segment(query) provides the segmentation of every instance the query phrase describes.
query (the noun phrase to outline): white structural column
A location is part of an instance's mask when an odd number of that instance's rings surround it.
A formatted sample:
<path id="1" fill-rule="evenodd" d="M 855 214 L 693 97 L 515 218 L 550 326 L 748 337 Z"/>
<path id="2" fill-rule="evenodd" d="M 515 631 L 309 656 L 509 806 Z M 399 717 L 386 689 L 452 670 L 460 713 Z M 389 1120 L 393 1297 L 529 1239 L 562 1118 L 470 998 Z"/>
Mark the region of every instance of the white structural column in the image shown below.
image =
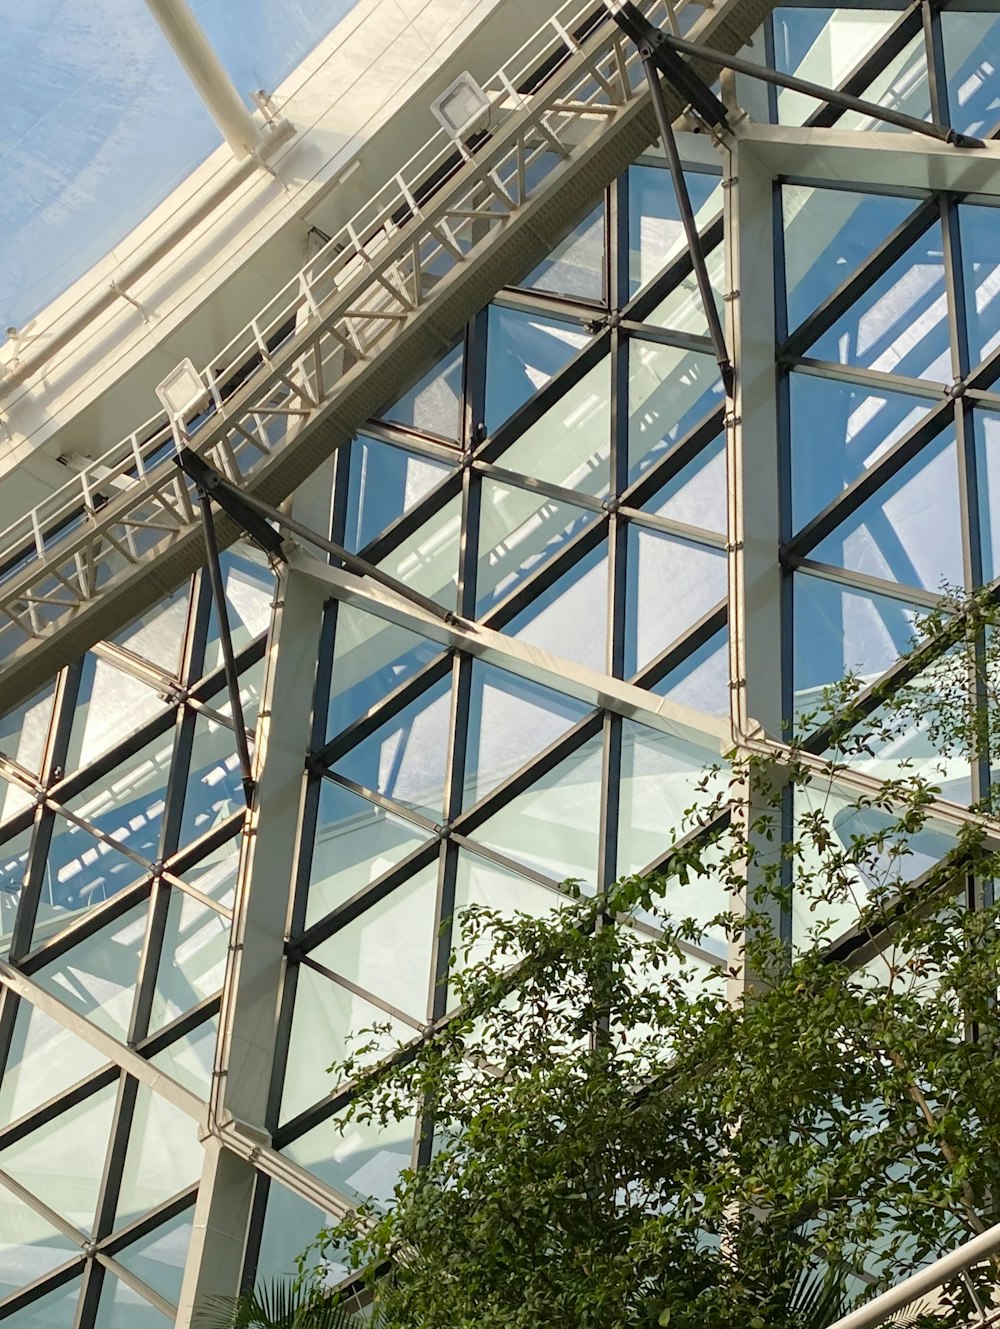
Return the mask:
<path id="1" fill-rule="evenodd" d="M 261 140 L 261 133 L 230 79 L 215 50 L 185 0 L 146 0 L 147 5 L 223 135 L 226 142 L 238 160 L 254 152 Z"/>

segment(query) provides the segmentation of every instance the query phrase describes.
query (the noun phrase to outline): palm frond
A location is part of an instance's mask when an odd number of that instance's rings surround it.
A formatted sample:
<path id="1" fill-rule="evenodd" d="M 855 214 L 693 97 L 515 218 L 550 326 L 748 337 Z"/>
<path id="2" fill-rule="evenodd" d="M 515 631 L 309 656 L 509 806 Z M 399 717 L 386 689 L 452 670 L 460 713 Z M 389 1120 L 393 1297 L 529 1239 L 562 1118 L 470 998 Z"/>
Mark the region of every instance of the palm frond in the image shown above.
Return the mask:
<path id="1" fill-rule="evenodd" d="M 284 1280 L 276 1279 L 269 1284 L 250 1289 L 237 1297 L 217 1297 L 212 1299 L 196 1314 L 194 1321 L 195 1329 L 358 1329 L 359 1320 L 343 1307 L 314 1289 L 302 1289 Z"/>

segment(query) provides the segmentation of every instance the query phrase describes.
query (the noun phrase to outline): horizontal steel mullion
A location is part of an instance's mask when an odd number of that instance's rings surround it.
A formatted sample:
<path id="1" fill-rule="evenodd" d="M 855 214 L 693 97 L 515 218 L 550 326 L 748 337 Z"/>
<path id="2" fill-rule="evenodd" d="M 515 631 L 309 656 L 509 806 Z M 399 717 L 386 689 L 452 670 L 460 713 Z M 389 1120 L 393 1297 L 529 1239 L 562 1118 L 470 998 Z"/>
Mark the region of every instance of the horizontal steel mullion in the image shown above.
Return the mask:
<path id="1" fill-rule="evenodd" d="M 515 283 L 501 289 L 491 302 L 492 306 L 578 323 L 582 327 L 607 313 L 607 302 L 591 300 L 582 296 L 575 297 L 517 285 Z"/>
<path id="2" fill-rule="evenodd" d="M 623 319 L 619 325 L 621 331 L 630 337 L 639 339 L 649 343 L 668 346 L 685 351 L 703 355 L 714 358 L 714 348 L 710 340 L 704 335 L 650 324 L 646 324 Z"/>
<path id="3" fill-rule="evenodd" d="M 461 464 L 462 450 L 461 444 L 455 440 L 448 441 L 433 433 L 401 425 L 391 420 L 372 418 L 358 433 L 354 441 L 369 439 L 398 450 L 404 450 L 456 467 Z"/>
<path id="4" fill-rule="evenodd" d="M 360 998 L 416 1032 L 421 1032 L 425 1022 L 410 1015 L 401 1009 L 387 1002 L 380 996 L 336 972 L 310 955 L 291 952 L 288 957 L 293 962 L 310 969 L 344 990 Z"/>
<path id="5" fill-rule="evenodd" d="M 932 610 L 941 603 L 942 595 L 888 579 L 796 555 L 789 555 L 781 561 L 788 571 L 805 571 L 854 589 L 892 598 L 917 607 Z"/>
<path id="6" fill-rule="evenodd" d="M 606 511 L 604 500 L 583 492 L 567 488 L 547 480 L 506 469 L 497 463 L 478 460 L 473 461 L 473 470 L 485 479 L 489 479 L 516 489 L 538 494 L 542 497 L 577 507 L 585 511 L 601 514 Z"/>
<path id="7" fill-rule="evenodd" d="M 636 508 L 620 506 L 618 510 L 618 516 L 627 519 L 630 526 L 641 527 L 662 534 L 716 548 L 725 551 L 729 545 L 725 534 L 684 523 Z"/>
<path id="8" fill-rule="evenodd" d="M 779 356 L 779 368 L 802 371 L 816 377 L 828 379 L 877 392 L 884 391 L 898 392 L 939 402 L 946 386 L 944 382 L 910 377 L 892 372 L 878 370 L 857 365 L 847 365 L 837 362 L 825 361 L 806 356 Z"/>

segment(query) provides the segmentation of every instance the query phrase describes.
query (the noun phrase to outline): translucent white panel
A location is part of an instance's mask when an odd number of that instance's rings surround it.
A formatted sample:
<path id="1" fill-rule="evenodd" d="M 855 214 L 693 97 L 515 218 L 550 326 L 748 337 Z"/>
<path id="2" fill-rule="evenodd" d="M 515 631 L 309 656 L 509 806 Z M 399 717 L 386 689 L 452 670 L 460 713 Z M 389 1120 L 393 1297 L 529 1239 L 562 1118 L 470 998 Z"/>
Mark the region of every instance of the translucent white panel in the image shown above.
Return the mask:
<path id="1" fill-rule="evenodd" d="M 808 350 L 811 357 L 944 383 L 952 379 L 948 313 L 941 230 L 937 222 L 857 300 Z"/>
<path id="2" fill-rule="evenodd" d="M 773 17 L 775 68 L 826 87 L 837 88 L 868 53 L 877 47 L 881 39 L 900 17 L 897 11 L 838 9 L 778 8 Z M 818 109 L 817 101 L 789 89 L 779 89 L 777 94 L 778 120 L 780 124 L 801 125 Z"/>
<path id="3" fill-rule="evenodd" d="M 585 743 L 482 824 L 472 835 L 477 841 L 545 874 L 557 882 L 573 878 L 593 886 L 595 880 L 599 846 L 602 742 L 598 735 Z"/>
<path id="4" fill-rule="evenodd" d="M 189 609 L 189 587 L 186 585 L 163 600 L 114 638 L 114 642 L 141 656 L 168 673 L 175 675 L 180 666 Z"/>
<path id="5" fill-rule="evenodd" d="M 963 583 L 962 538 L 956 450 L 951 429 L 931 443 L 813 550 L 813 558 L 911 586 L 938 591 L 944 582 L 955 587 Z"/>
<path id="6" fill-rule="evenodd" d="M 113 1084 L 92 1095 L 24 1138 L 0 1151 L 0 1168 L 86 1235 L 92 1230 L 117 1094 L 117 1085 Z"/>
<path id="7" fill-rule="evenodd" d="M 167 709 L 167 704 L 155 690 L 103 660 L 89 653 L 85 662 L 67 756 L 67 770 L 72 771 L 89 764 L 133 734 L 150 720 Z"/>
<path id="8" fill-rule="evenodd" d="M 361 435 L 351 443 L 349 493 L 344 546 L 355 551 L 364 548 L 396 520 L 421 500 L 452 468 L 435 459 Z"/>
<path id="9" fill-rule="evenodd" d="M 629 229 L 629 278 L 631 295 L 646 284 L 685 248 L 684 232 L 672 179 L 666 168 L 631 166 L 628 173 Z M 704 228 L 722 209 L 723 201 L 720 180 L 714 175 L 688 170 L 685 179 L 699 230 Z"/>
<path id="10" fill-rule="evenodd" d="M 65 1263 L 79 1252 L 79 1247 L 49 1224 L 30 1207 L 0 1185 L 0 1299 L 35 1281 Z"/>
<path id="11" fill-rule="evenodd" d="M 416 1020 L 426 1019 L 431 973 L 433 944 L 436 933 L 437 865 L 436 861 L 311 952 L 313 958 L 335 974 L 357 985 Z"/>
<path id="12" fill-rule="evenodd" d="M 155 1031 L 221 989 L 225 970 L 230 931 L 229 920 L 176 889 L 170 895 L 161 956 L 150 1016 L 150 1032 Z"/>
<path id="13" fill-rule="evenodd" d="M 857 269 L 870 254 L 915 208 L 914 200 L 845 190 L 823 189 L 786 184 L 781 189 L 788 327 L 792 331 Z"/>
<path id="14" fill-rule="evenodd" d="M 619 817 L 618 872 L 622 875 L 639 872 L 667 852 L 674 840 L 692 828 L 694 822 L 685 815 L 690 808 L 709 806 L 719 783 L 714 779 L 707 794 L 696 788 L 711 767 L 722 763 L 718 747 L 698 746 L 630 721 L 623 721 Z"/>
<path id="15" fill-rule="evenodd" d="M 449 608 L 456 606 L 458 559 L 461 530 L 461 497 L 450 500 L 411 535 L 406 538 L 381 560 L 379 566 L 394 577 Z"/>
<path id="16" fill-rule="evenodd" d="M 31 841 L 32 833 L 29 829 L 0 845 L 0 951 L 6 955 L 16 920 Z"/>
<path id="17" fill-rule="evenodd" d="M 469 719 L 469 735 L 466 761 L 464 807 L 477 802 L 531 758 L 563 734 L 590 710 L 587 704 L 478 661 L 474 663 Z"/>
<path id="18" fill-rule="evenodd" d="M 497 464 L 504 468 L 601 498 L 609 492 L 611 359 L 605 359 L 586 374 L 561 397 L 559 401 L 497 458 Z"/>
<path id="19" fill-rule="evenodd" d="M 729 667 L 729 629 L 723 629 L 685 659 L 683 663 L 669 673 L 650 690 L 678 703 L 712 715 L 728 715 L 730 710 Z"/>
<path id="20" fill-rule="evenodd" d="M 450 703 L 450 679 L 446 678 L 430 688 L 372 734 L 359 742 L 335 764 L 334 771 L 359 784 L 436 819 L 441 816 L 449 735 Z"/>
<path id="21" fill-rule="evenodd" d="M 633 480 L 657 460 L 709 414 L 723 404 L 722 387 L 715 362 L 710 355 L 633 339 L 629 344 L 629 479 Z"/>
<path id="22" fill-rule="evenodd" d="M 665 297 L 643 321 L 649 324 L 670 330 L 701 336 L 710 336 L 709 326 L 697 279 L 691 272 Z M 725 249 L 720 245 L 711 250 L 705 257 L 705 263 L 720 319 L 725 324 L 723 298 L 726 288 Z"/>
<path id="23" fill-rule="evenodd" d="M 192 1215 L 189 1211 L 175 1217 L 123 1250 L 116 1252 L 116 1260 L 150 1287 L 171 1302 L 176 1303 L 179 1299 L 185 1264 L 193 1226 Z"/>
<path id="24" fill-rule="evenodd" d="M 93 1329 L 168 1329 L 172 1322 L 124 1282 L 105 1272 L 100 1302 Z"/>
<path id="25" fill-rule="evenodd" d="M 872 465 L 927 414 L 934 404 L 930 399 L 884 390 L 876 392 L 855 384 L 794 372 L 789 377 L 791 448 L 792 505 L 794 526 L 797 530 Z"/>
<path id="26" fill-rule="evenodd" d="M 727 564 L 724 550 L 631 525 L 628 534 L 628 580 L 626 598 L 626 676 L 633 675 L 684 633 L 725 597 L 727 586 Z"/>
<path id="27" fill-rule="evenodd" d="M 204 1151 L 198 1137 L 199 1123 L 145 1086 L 139 1086 L 137 1093 L 116 1212 L 116 1227 L 126 1226 L 179 1192 L 194 1184 L 200 1176 L 204 1160 Z"/>
<path id="28" fill-rule="evenodd" d="M 218 1029 L 218 1018 L 216 1015 L 151 1058 L 152 1063 L 162 1069 L 165 1073 L 196 1094 L 207 1100 L 211 1084 Z"/>
<path id="29" fill-rule="evenodd" d="M 114 1036 L 123 1039 L 127 1036 L 140 954 L 144 941 L 147 905 L 143 902 L 96 933 L 80 940 L 71 950 L 36 973 L 36 980 L 77 1011 Z"/>
<path id="30" fill-rule="evenodd" d="M 265 1216 L 256 1273 L 257 1284 L 267 1283 L 276 1278 L 290 1280 L 297 1276 L 297 1259 L 312 1242 L 322 1228 L 332 1225 L 334 1218 L 272 1180 L 268 1187 Z"/>
<path id="31" fill-rule="evenodd" d="M 413 1121 L 364 1124 L 353 1121 L 341 1135 L 333 1121 L 329 1120 L 287 1146 L 283 1152 L 331 1186 L 353 1200 L 372 1198 L 384 1204 L 391 1200 L 401 1171 L 411 1165 L 415 1128 Z"/>
<path id="32" fill-rule="evenodd" d="M 338 1080 L 328 1069 L 364 1045 L 376 1043 L 379 1049 L 366 1056 L 361 1064 L 368 1064 L 391 1051 L 398 1043 L 414 1036 L 414 1030 L 400 1021 L 395 1021 L 383 1010 L 305 965 L 300 965 L 297 972 L 295 1001 L 282 1094 L 282 1120 L 287 1121 L 330 1094 L 337 1086 Z M 363 1034 L 377 1025 L 392 1025 L 392 1034 Z"/>
<path id="33" fill-rule="evenodd" d="M 605 217 L 603 202 L 578 225 L 520 285 L 525 288 L 543 291 L 597 302 L 604 299 L 605 239 Z"/>
<path id="34" fill-rule="evenodd" d="M 441 652 L 441 647 L 416 633 L 397 626 L 359 609 L 340 603 L 337 610 L 328 728 L 328 736 L 333 736 L 372 707 Z"/>
<path id="35" fill-rule="evenodd" d="M 998 96 L 996 79 L 1000 61 L 1000 17 L 994 12 L 977 13 L 944 11 L 939 20 L 947 81 L 948 103 L 950 114 L 948 123 L 961 132 L 983 137 L 988 136 L 1000 120 L 1000 100 Z"/>
<path id="36" fill-rule="evenodd" d="M 608 563 L 606 543 L 602 542 L 596 549 L 579 560 L 566 572 L 533 598 L 530 604 L 511 620 L 504 630 L 517 638 L 587 667 L 601 671 L 605 668 L 607 641 Z"/>
<path id="37" fill-rule="evenodd" d="M 424 433 L 434 434 L 447 439 L 456 440 L 460 437 L 461 423 L 460 415 L 462 399 L 463 350 L 461 343 L 451 351 L 391 407 L 380 414 L 382 419 L 410 427 Z"/>
<path id="38" fill-rule="evenodd" d="M 455 927 L 453 943 L 458 969 L 489 960 L 493 947 L 489 937 L 479 937 L 474 943 L 460 924 L 463 911 L 473 906 L 485 907 L 509 918 L 519 913 L 540 917 L 561 907 L 562 901 L 555 892 L 475 854 L 461 849 L 458 859 L 455 890 Z M 512 964 L 518 957 L 512 954 L 504 959 Z"/>
<path id="39" fill-rule="evenodd" d="M 477 570 L 477 616 L 484 615 L 494 603 L 509 594 L 536 569 L 566 546 L 575 535 L 596 519 L 596 514 L 562 501 L 543 497 L 535 492 L 485 478 L 482 482 L 479 551 Z"/>
<path id="40" fill-rule="evenodd" d="M 229 623 L 235 649 L 238 653 L 269 628 L 275 580 L 264 552 L 245 544 L 240 544 L 221 555 Z M 218 620 L 213 602 L 204 667 L 205 674 L 222 666 L 222 649 L 218 634 Z"/>
<path id="41" fill-rule="evenodd" d="M 306 924 L 312 924 L 396 865 L 428 839 L 428 832 L 338 785 L 325 780 L 321 788 L 308 891 Z"/>
<path id="42" fill-rule="evenodd" d="M 71 1329 L 74 1323 L 76 1308 L 81 1285 L 79 1279 L 75 1279 L 31 1304 L 17 1313 L 16 1329 Z"/>
<path id="43" fill-rule="evenodd" d="M 698 455 L 674 476 L 649 500 L 643 506 L 643 510 L 668 519 L 722 534 L 726 533 L 727 515 L 727 484 L 725 439 L 721 436 L 701 450 Z"/>
<path id="44" fill-rule="evenodd" d="M 962 241 L 962 266 L 970 362 L 974 365 L 984 360 L 994 352 L 1000 343 L 1000 252 L 996 239 L 1000 213 L 995 207 L 961 205 L 959 209 L 960 228 Z"/>
<path id="45" fill-rule="evenodd" d="M 0 1121 L 7 1123 L 14 1121 L 96 1071 L 104 1064 L 104 1059 L 84 1041 L 76 1037 L 27 1001 L 20 1001 L 13 1034 L 0 1086 Z"/>
<path id="46" fill-rule="evenodd" d="M 527 400 L 557 373 L 590 338 L 579 325 L 498 306 L 490 306 L 488 320 L 485 421 L 487 432 L 491 434 Z"/>

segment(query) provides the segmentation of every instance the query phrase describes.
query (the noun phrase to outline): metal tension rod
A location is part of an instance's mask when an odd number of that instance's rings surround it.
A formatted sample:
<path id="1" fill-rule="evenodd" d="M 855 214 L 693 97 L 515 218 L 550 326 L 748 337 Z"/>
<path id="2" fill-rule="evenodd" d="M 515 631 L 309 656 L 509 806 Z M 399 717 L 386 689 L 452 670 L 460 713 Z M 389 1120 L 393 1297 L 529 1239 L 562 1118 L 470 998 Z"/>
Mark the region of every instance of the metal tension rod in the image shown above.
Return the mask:
<path id="1" fill-rule="evenodd" d="M 336 558 L 348 570 L 379 583 L 450 626 L 462 622 L 458 615 L 363 559 L 299 522 L 288 514 L 241 490 L 218 472 L 202 457 L 189 448 L 182 448 L 175 459 L 180 468 L 203 490 L 210 493 L 215 502 L 255 540 L 268 551 L 285 560 L 287 556 L 281 538 L 270 524 L 272 522 L 290 535 L 294 535 Z"/>
<path id="2" fill-rule="evenodd" d="M 662 72 L 703 118 L 716 127 L 727 127 L 726 108 L 699 76 L 667 47 L 667 37 L 630 3 L 612 14 L 616 22 L 637 45 L 649 87 L 660 135 L 673 181 L 684 231 L 717 363 L 727 397 L 732 398 L 735 378 L 706 265 L 704 250 L 698 230 L 660 78 Z"/>

